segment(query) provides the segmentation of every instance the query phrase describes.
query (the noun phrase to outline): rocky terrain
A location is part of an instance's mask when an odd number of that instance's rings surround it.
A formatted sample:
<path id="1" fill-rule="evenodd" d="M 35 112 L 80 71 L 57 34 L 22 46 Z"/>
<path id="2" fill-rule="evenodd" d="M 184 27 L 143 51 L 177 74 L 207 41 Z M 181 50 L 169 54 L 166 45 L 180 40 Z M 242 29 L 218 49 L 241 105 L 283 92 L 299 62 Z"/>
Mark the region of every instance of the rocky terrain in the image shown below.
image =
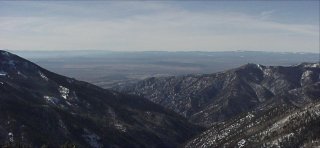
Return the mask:
<path id="1" fill-rule="evenodd" d="M 319 82 L 319 75 L 320 71 L 319 64 L 305 63 L 297 65 L 284 67 L 282 66 L 265 66 L 257 64 L 247 64 L 238 68 L 217 73 L 201 75 L 193 75 L 151 78 L 139 82 L 134 84 L 126 85 L 119 85 L 113 89 L 127 93 L 140 95 L 152 101 L 176 112 L 186 117 L 192 122 L 210 127 L 215 124 L 237 116 L 242 113 L 249 111 L 268 101 L 272 100 L 274 97 L 286 94 L 290 91 L 294 91 L 305 86 Z"/>
<path id="2" fill-rule="evenodd" d="M 5 51 L 0 51 L 0 142 L 1 146 L 17 147 L 21 146 L 28 147 L 39 147 L 43 146 L 56 147 L 65 146 L 74 147 L 142 147 L 176 147 L 190 138 L 199 132 L 199 127 L 192 125 L 184 118 L 177 114 L 138 96 L 134 96 L 103 89 L 85 82 L 79 81 L 59 75 L 46 70 L 20 57 Z"/>
<path id="3" fill-rule="evenodd" d="M 162 77 L 153 77 L 134 83 L 118 85 L 111 90 L 101 88 L 91 84 L 56 74 L 18 56 L 5 51 L 0 51 L 0 147 L 91 147 L 95 148 L 106 147 L 212 147 L 313 147 L 320 146 L 320 64 L 306 63 L 290 66 L 265 66 L 257 64 L 247 64 L 238 68 L 211 74 Z"/>
<path id="4" fill-rule="evenodd" d="M 263 103 L 251 111 L 243 113 L 236 117 L 211 127 L 206 131 L 191 140 L 184 146 L 189 148 L 194 147 L 315 147 L 320 146 L 320 84 L 318 81 L 317 83 L 293 90 L 284 95 L 275 97 L 272 99 Z"/>
<path id="5" fill-rule="evenodd" d="M 320 146 L 320 82 L 319 78 L 320 74 L 320 69 L 319 64 L 311 63 L 304 63 L 288 67 L 276 66 L 265 66 L 257 64 L 248 64 L 235 69 L 213 74 L 203 75 L 192 75 L 173 77 L 150 78 L 135 84 L 117 86 L 115 89 L 126 93 L 137 94 L 174 111 L 188 118 L 191 122 L 208 127 L 208 130 L 195 137 L 183 146 L 190 148 L 197 147 L 313 147 Z"/>

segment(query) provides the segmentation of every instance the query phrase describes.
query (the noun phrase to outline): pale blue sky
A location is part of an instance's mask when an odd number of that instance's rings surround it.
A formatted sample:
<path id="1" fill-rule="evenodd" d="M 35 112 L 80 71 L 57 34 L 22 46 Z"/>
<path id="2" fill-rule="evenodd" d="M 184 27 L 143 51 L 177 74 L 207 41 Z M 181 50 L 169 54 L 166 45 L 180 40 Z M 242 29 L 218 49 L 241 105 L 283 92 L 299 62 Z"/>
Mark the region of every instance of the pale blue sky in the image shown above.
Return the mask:
<path id="1" fill-rule="evenodd" d="M 158 51 L 162 50 L 173 51 L 221 51 L 240 50 L 273 51 L 312 52 L 317 52 L 319 47 L 319 1 L 230 1 L 226 2 L 222 1 L 113 1 L 97 1 L 93 2 L 85 1 L 62 1 L 58 2 L 52 1 L 0 1 L 0 48 L 14 50 L 91 50 L 136 51 Z"/>

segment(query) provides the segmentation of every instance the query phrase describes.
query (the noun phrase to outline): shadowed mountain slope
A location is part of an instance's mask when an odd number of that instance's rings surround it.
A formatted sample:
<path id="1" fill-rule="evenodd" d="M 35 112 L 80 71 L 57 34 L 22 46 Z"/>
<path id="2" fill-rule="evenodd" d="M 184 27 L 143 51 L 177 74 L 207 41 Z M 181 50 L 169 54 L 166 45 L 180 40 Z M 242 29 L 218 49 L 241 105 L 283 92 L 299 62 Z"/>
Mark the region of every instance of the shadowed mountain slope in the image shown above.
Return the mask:
<path id="1" fill-rule="evenodd" d="M 0 51 L 0 143 L 10 145 L 22 144 L 32 147 L 39 147 L 43 145 L 47 145 L 51 147 L 57 147 L 67 143 L 75 144 L 78 147 L 175 147 L 184 142 L 199 131 L 199 128 L 191 124 L 181 116 L 149 101 L 140 97 L 103 89 L 85 82 L 79 81 L 56 74 L 46 70 L 20 57 L 5 51 Z"/>
<path id="2" fill-rule="evenodd" d="M 186 144 L 185 147 L 265 147 L 319 147 L 320 145 L 320 82 L 292 90 L 285 94 L 276 97 L 263 103 L 251 111 L 242 113 L 236 117 L 211 127 L 210 129 L 197 136 Z"/>
<path id="3" fill-rule="evenodd" d="M 117 86 L 114 89 L 122 92 L 139 95 L 176 112 L 188 118 L 194 123 L 201 124 L 209 126 L 233 117 L 242 113 L 248 111 L 269 100 L 276 96 L 282 95 L 293 89 L 297 89 L 316 82 L 319 81 L 319 75 L 320 71 L 319 64 L 303 63 L 303 64 L 285 67 L 281 66 L 265 66 L 257 64 L 248 64 L 232 70 L 211 74 L 168 77 L 150 78 L 134 84 Z"/>

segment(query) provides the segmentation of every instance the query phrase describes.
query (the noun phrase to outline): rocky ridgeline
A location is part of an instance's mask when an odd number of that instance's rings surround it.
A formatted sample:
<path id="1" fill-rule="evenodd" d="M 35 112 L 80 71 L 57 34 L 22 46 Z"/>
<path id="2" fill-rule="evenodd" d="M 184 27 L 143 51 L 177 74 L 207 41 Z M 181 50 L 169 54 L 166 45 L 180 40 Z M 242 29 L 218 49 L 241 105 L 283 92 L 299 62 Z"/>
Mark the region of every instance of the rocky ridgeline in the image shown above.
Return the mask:
<path id="1" fill-rule="evenodd" d="M 257 64 L 248 64 L 238 68 L 222 72 L 212 74 L 180 76 L 170 77 L 150 78 L 131 85 L 124 85 L 115 87 L 114 89 L 122 92 L 139 95 L 176 112 L 186 117 L 194 123 L 205 125 L 209 126 L 217 122 L 223 121 L 239 114 L 250 110 L 278 95 L 286 94 L 287 92 L 298 93 L 293 90 L 318 82 L 319 78 L 320 69 L 318 64 L 303 63 L 303 64 L 288 67 L 276 66 L 265 66 Z"/>

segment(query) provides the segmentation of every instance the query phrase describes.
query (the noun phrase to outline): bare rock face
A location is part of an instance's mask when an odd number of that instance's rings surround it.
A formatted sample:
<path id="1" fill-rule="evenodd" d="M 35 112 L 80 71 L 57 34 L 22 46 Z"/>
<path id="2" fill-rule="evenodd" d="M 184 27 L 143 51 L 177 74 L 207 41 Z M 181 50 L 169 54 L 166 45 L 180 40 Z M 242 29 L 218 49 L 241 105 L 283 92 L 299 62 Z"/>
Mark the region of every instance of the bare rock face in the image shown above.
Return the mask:
<path id="1" fill-rule="evenodd" d="M 183 117 L 145 99 L 140 97 L 103 89 L 88 83 L 79 81 L 56 74 L 46 70 L 20 57 L 5 51 L 0 51 L 0 147 L 5 146 L 17 147 L 20 145 L 27 147 L 39 147 L 43 146 L 56 147 L 65 146 L 90 147 L 175 147 L 184 142 L 199 131 L 198 127 L 191 124 Z"/>
<path id="2" fill-rule="evenodd" d="M 192 75 L 172 77 L 149 78 L 134 84 L 119 86 L 115 87 L 114 89 L 119 91 L 142 96 L 152 101 L 176 112 L 186 117 L 194 123 L 209 126 L 233 117 L 242 113 L 248 111 L 269 100 L 276 96 L 288 93 L 288 91 L 300 88 L 318 82 L 319 78 L 320 69 L 318 64 L 303 63 L 303 64 L 288 67 L 276 66 L 265 66 L 257 64 L 248 64 L 238 68 L 218 73 L 201 75 Z"/>

